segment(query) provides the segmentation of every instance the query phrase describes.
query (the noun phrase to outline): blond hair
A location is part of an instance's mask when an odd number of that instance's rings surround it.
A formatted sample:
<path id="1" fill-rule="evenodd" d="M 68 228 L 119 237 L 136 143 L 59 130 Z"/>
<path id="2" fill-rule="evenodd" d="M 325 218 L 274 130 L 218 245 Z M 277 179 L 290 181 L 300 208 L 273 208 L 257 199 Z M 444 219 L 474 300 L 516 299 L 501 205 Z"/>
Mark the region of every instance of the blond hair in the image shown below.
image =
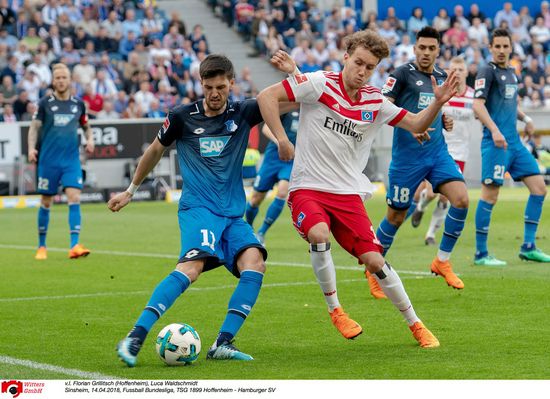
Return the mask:
<path id="1" fill-rule="evenodd" d="M 463 57 L 458 56 L 454 56 L 450 61 L 451 64 L 461 64 L 466 65 L 466 63 Z"/>
<path id="2" fill-rule="evenodd" d="M 369 29 L 365 30 L 359 31 L 345 37 L 344 40 L 344 47 L 349 55 L 352 55 L 356 48 L 360 46 L 370 51 L 375 56 L 381 60 L 389 56 L 390 52 L 389 47 L 385 39 L 375 32 Z"/>
<path id="3" fill-rule="evenodd" d="M 68 67 L 68 66 L 62 63 L 57 63 L 52 66 L 52 75 L 56 70 L 63 69 L 64 69 L 68 71 L 70 75 L 70 71 Z"/>

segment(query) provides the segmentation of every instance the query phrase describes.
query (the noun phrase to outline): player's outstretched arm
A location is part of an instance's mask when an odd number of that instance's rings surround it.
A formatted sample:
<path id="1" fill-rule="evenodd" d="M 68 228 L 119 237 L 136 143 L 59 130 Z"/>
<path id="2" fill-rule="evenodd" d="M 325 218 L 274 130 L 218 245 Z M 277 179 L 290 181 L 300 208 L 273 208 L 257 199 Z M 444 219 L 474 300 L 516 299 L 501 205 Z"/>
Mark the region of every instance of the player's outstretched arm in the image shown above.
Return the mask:
<path id="1" fill-rule="evenodd" d="M 474 99 L 473 108 L 475 114 L 482 124 L 488 128 L 491 133 L 493 141 L 496 147 L 507 149 L 507 144 L 506 140 L 500 131 L 498 127 L 492 119 L 485 105 L 485 99 L 481 98 Z"/>
<path id="2" fill-rule="evenodd" d="M 279 158 L 284 161 L 288 161 L 294 159 L 294 147 L 289 140 L 279 117 L 281 111 L 279 102 L 288 102 L 289 100 L 288 96 L 281 82 L 263 89 L 257 96 L 257 101 L 263 118 L 266 123 L 277 140 L 279 152 Z"/>
<path id="3" fill-rule="evenodd" d="M 280 71 L 289 75 L 299 74 L 300 72 L 296 64 L 289 54 L 283 50 L 278 50 L 271 58 L 270 63 Z"/>
<path id="4" fill-rule="evenodd" d="M 33 119 L 30 126 L 28 133 L 28 161 L 32 163 L 36 163 L 38 159 L 38 151 L 36 148 L 38 138 L 38 134 L 40 130 L 42 125 L 42 121 L 38 119 Z"/>
<path id="5" fill-rule="evenodd" d="M 139 162 L 130 185 L 127 190 L 114 196 L 108 203 L 108 208 L 113 212 L 118 212 L 131 201 L 133 195 L 145 178 L 153 169 L 161 159 L 166 147 L 165 148 L 156 137 L 153 142 L 144 153 Z"/>

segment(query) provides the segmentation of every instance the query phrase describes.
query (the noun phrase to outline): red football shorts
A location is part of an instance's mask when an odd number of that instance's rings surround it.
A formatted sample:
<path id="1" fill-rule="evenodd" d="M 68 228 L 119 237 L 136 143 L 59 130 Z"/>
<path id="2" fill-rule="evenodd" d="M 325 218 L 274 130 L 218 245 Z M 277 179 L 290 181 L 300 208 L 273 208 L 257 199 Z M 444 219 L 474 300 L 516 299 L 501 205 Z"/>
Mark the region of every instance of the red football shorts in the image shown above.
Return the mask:
<path id="1" fill-rule="evenodd" d="M 327 224 L 335 239 L 346 251 L 357 258 L 361 255 L 368 252 L 377 252 L 382 253 L 382 246 L 377 238 L 360 196 L 355 194 L 346 195 L 330 193 L 312 190 L 300 189 L 290 193 L 288 201 L 292 216 L 294 226 L 302 237 L 307 240 L 307 236 L 310 229 L 317 224 L 323 222 Z"/>
<path id="2" fill-rule="evenodd" d="M 455 160 L 455 162 L 459 167 L 459 168 L 462 173 L 464 172 L 465 162 L 466 161 L 463 161 Z"/>

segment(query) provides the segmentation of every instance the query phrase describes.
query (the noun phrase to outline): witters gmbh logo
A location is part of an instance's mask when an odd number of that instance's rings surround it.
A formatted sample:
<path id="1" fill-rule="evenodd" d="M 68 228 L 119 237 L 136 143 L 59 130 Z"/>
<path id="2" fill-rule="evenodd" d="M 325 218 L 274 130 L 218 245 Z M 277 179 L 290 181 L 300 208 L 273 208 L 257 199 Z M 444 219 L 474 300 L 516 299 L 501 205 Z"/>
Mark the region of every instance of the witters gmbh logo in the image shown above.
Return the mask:
<path id="1" fill-rule="evenodd" d="M 28 394 L 43 394 L 43 389 L 45 384 L 41 382 L 25 382 L 14 380 L 10 380 L 6 381 L 2 381 L 0 391 L 4 394 L 8 394 L 12 396 L 12 398 L 17 398 L 21 393 Z"/>

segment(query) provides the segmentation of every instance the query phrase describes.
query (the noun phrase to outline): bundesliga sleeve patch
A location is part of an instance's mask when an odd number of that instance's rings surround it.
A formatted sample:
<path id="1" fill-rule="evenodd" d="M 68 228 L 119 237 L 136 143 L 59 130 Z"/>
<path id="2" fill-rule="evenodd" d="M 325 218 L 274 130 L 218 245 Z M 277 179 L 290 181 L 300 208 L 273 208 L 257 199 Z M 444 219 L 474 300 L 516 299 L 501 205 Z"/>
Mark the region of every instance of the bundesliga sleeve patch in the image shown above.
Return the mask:
<path id="1" fill-rule="evenodd" d="M 298 74 L 300 75 L 295 75 L 295 80 L 298 85 L 303 83 L 307 81 L 308 81 L 308 77 L 304 74 Z"/>
<path id="2" fill-rule="evenodd" d="M 169 116 L 167 116 L 164 122 L 162 128 L 163 126 L 164 131 L 167 131 L 170 125 L 170 121 L 168 117 Z"/>
<path id="3" fill-rule="evenodd" d="M 485 87 L 486 82 L 485 78 L 480 78 L 482 79 L 476 79 L 475 84 L 475 90 L 477 90 L 484 89 Z"/>
<path id="4" fill-rule="evenodd" d="M 388 77 L 387 81 L 386 82 L 383 87 L 383 90 L 389 91 L 393 90 L 394 87 L 396 82 L 396 78 L 392 77 Z"/>

